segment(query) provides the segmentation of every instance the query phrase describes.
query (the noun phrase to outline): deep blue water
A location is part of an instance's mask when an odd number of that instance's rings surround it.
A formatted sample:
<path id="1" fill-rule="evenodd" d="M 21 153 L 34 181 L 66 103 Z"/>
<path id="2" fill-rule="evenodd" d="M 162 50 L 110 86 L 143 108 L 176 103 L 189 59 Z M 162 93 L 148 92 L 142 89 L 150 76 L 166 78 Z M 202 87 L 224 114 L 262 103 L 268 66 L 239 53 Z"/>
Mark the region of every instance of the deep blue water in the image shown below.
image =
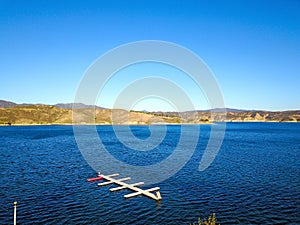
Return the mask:
<path id="1" fill-rule="evenodd" d="M 113 186 L 98 187 L 96 183 L 86 183 L 86 178 L 93 177 L 96 173 L 85 161 L 76 144 L 73 132 L 72 126 L 40 126 L 0 127 L 0 224 L 13 224 L 13 202 L 18 201 L 17 216 L 19 224 L 187 224 L 195 222 L 199 216 L 204 217 L 215 211 L 219 224 L 300 224 L 300 123 L 228 123 L 223 144 L 216 158 L 209 168 L 202 172 L 198 171 L 199 161 L 205 149 L 209 136 L 211 125 L 201 125 L 199 142 L 191 159 L 177 174 L 156 185 L 161 187 L 162 201 L 158 202 L 144 197 L 138 197 L 128 200 L 124 199 L 123 195 L 130 192 L 124 191 L 111 193 L 108 189 Z M 102 140 L 112 155 L 118 159 L 133 165 L 150 165 L 158 162 L 171 155 L 180 137 L 180 126 L 167 126 L 167 133 L 165 139 L 156 149 L 148 151 L 131 151 L 125 148 L 117 139 L 111 126 L 99 126 L 97 129 Z M 147 126 L 136 126 L 131 128 L 132 132 L 141 139 L 146 139 L 151 134 Z M 194 125 L 191 131 L 200 127 Z"/>

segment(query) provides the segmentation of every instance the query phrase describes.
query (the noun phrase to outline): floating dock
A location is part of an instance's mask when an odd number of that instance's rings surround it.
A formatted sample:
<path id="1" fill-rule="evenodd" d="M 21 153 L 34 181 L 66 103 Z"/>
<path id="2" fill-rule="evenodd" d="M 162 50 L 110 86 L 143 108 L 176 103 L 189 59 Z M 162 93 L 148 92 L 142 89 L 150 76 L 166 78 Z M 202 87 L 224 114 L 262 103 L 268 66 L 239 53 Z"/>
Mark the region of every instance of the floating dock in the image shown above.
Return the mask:
<path id="1" fill-rule="evenodd" d="M 120 187 L 111 188 L 110 190 L 111 192 L 118 191 L 126 189 L 133 191 L 133 193 L 127 194 L 123 196 L 126 198 L 131 198 L 136 196 L 143 195 L 148 197 L 157 201 L 159 201 L 163 198 L 161 198 L 160 189 L 159 187 L 156 187 L 144 190 L 138 187 L 144 185 L 144 182 L 141 182 L 130 184 L 123 182 L 132 179 L 129 177 L 118 179 L 113 178 L 120 175 L 118 174 L 105 175 L 98 173 L 99 178 L 100 176 L 107 181 L 102 183 L 98 183 L 98 186 L 103 186 L 111 184 L 115 184 L 119 186 Z M 155 192 L 155 194 L 153 193 L 151 192 Z"/>

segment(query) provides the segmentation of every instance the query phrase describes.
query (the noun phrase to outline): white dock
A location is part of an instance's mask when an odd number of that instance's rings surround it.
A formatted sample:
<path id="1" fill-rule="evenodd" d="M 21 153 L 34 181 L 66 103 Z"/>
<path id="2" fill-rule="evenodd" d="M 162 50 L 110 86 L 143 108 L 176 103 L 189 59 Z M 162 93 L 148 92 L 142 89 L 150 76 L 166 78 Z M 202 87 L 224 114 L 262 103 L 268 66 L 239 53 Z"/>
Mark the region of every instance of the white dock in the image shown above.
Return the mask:
<path id="1" fill-rule="evenodd" d="M 111 192 L 118 191 L 126 189 L 133 191 L 134 192 L 123 196 L 126 198 L 129 198 L 134 197 L 140 195 L 144 195 L 157 201 L 161 200 L 162 199 L 159 191 L 161 189 L 158 187 L 156 187 L 144 190 L 138 187 L 145 184 L 143 183 L 145 182 L 141 182 L 130 184 L 125 183 L 124 181 L 130 180 L 132 178 L 128 177 L 127 177 L 119 179 L 112 178 L 118 176 L 119 176 L 119 174 L 105 175 L 99 173 L 100 176 L 107 181 L 102 183 L 98 183 L 98 186 L 103 186 L 111 184 L 115 184 L 119 185 L 119 187 L 111 188 L 110 190 Z M 150 192 L 155 192 L 155 194 L 153 193 Z"/>

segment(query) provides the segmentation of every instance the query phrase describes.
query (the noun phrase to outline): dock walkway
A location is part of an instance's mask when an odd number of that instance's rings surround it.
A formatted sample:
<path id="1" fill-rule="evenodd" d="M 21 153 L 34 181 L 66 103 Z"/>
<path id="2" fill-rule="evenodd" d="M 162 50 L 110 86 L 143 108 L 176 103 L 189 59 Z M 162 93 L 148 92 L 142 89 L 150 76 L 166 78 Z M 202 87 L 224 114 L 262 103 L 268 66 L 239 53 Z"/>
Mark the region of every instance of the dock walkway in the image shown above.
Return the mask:
<path id="1" fill-rule="evenodd" d="M 156 187 L 144 190 L 138 187 L 144 185 L 144 182 L 141 182 L 130 184 L 123 182 L 132 179 L 129 177 L 118 179 L 112 178 L 120 175 L 118 174 L 104 175 L 99 173 L 99 176 L 108 181 L 102 183 L 98 183 L 98 186 L 103 186 L 111 184 L 115 184 L 119 185 L 119 187 L 111 188 L 110 190 L 111 192 L 118 191 L 126 189 L 133 191 L 133 193 L 128 194 L 124 195 L 125 199 L 137 196 L 142 195 L 146 196 L 159 202 L 162 198 L 160 194 L 160 188 Z M 155 194 L 153 193 L 151 192 L 155 192 Z"/>

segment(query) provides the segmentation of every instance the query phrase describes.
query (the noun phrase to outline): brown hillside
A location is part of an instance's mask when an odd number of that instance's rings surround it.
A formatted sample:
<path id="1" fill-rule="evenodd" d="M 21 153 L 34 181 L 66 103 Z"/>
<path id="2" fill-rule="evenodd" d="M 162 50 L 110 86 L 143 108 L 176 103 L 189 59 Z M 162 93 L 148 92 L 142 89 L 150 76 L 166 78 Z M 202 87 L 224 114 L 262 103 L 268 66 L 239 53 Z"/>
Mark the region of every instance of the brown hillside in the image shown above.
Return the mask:
<path id="1" fill-rule="evenodd" d="M 6 108 L 0 108 L 0 125 L 6 125 L 10 124 L 14 125 L 35 124 L 105 124 L 141 124 L 139 125 L 149 124 L 172 123 L 170 124 L 187 123 L 195 124 L 202 123 L 207 123 L 223 121 L 228 122 L 300 122 L 300 110 L 276 112 L 262 111 L 245 111 L 227 112 L 225 115 L 220 112 L 196 111 L 180 113 L 170 112 L 155 112 L 151 113 L 147 112 L 142 112 L 111 109 L 92 108 L 74 109 L 75 120 L 73 122 L 73 111 L 69 108 L 59 108 L 55 106 L 43 105 L 17 105 L 17 106 Z"/>

